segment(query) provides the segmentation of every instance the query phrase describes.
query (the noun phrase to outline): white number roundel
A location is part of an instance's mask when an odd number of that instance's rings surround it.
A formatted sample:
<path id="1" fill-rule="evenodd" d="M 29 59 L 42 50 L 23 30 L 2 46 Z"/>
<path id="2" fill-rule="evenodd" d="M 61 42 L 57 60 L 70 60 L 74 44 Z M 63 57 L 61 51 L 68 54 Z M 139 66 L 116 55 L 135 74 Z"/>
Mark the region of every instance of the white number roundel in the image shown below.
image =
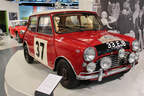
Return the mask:
<path id="1" fill-rule="evenodd" d="M 47 65 L 48 64 L 47 59 L 47 41 L 39 38 L 34 38 L 34 51 L 35 59 L 42 63 L 43 64 Z"/>

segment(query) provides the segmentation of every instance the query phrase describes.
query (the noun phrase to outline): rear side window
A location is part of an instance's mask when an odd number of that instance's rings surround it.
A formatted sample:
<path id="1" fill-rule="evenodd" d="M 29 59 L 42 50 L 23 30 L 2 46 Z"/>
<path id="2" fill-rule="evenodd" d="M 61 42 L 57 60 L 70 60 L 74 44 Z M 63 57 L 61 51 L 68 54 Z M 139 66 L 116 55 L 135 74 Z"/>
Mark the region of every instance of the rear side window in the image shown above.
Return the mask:
<path id="1" fill-rule="evenodd" d="M 29 31 L 36 32 L 37 30 L 37 18 L 38 17 L 34 16 L 30 18 L 30 22 L 29 26 L 28 30 L 29 28 Z"/>
<path id="2" fill-rule="evenodd" d="M 38 32 L 38 33 L 47 34 L 52 34 L 52 28 L 51 23 L 50 16 L 41 16 L 39 19 Z"/>

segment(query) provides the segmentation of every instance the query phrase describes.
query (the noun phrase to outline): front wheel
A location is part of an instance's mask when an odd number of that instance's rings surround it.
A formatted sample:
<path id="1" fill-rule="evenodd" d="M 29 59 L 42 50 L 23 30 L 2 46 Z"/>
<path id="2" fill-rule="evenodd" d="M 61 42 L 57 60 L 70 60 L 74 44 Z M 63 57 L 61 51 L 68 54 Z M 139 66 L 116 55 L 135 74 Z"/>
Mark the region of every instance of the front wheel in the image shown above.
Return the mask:
<path id="1" fill-rule="evenodd" d="M 20 37 L 18 33 L 17 34 L 16 40 L 17 38 L 18 43 L 22 43 L 22 39 Z"/>
<path id="2" fill-rule="evenodd" d="M 24 47 L 24 56 L 26 61 L 30 64 L 32 64 L 34 60 L 33 57 L 30 56 L 28 50 L 27 46 L 25 44 Z"/>
<path id="3" fill-rule="evenodd" d="M 9 35 L 11 39 L 13 38 L 11 34 L 10 29 L 9 30 Z"/>
<path id="4" fill-rule="evenodd" d="M 58 63 L 57 74 L 64 77 L 62 78 L 61 82 L 62 86 L 66 88 L 71 89 L 78 87 L 80 85 L 80 81 L 76 79 L 76 77 L 72 69 L 69 65 L 67 61 L 66 63 L 66 61 L 62 59 L 62 61 L 61 59 Z"/>
<path id="5" fill-rule="evenodd" d="M 13 38 L 10 33 L 9 35 L 11 39 Z"/>

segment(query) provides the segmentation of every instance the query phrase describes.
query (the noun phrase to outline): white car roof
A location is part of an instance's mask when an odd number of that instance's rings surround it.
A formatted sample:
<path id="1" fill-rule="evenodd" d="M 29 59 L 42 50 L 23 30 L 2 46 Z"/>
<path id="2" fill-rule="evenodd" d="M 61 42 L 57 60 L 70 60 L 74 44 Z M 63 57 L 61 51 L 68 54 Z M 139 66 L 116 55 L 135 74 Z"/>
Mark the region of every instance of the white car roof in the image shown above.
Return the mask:
<path id="1" fill-rule="evenodd" d="M 38 15 L 43 14 L 47 14 L 55 12 L 59 12 L 70 11 L 86 11 L 88 10 L 78 9 L 61 9 L 57 10 L 52 10 L 39 12 L 34 13 L 31 15 Z M 92 12 L 92 11 L 91 10 L 91 12 Z"/>
<path id="2" fill-rule="evenodd" d="M 13 20 L 10 22 L 16 22 L 25 21 L 29 21 L 27 20 Z"/>

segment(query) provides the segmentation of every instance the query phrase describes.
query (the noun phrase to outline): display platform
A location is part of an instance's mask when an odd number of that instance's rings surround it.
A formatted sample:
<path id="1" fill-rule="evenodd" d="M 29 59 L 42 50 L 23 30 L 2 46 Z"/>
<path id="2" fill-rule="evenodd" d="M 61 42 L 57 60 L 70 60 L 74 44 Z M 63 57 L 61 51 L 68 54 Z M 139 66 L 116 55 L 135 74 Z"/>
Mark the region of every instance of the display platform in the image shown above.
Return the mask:
<path id="1" fill-rule="evenodd" d="M 79 88 L 71 90 L 66 89 L 61 86 L 61 84 L 58 85 L 54 92 L 54 96 L 144 96 L 144 68 L 143 57 L 144 50 L 141 54 L 139 62 L 139 65 L 138 65 L 128 73 L 120 80 L 118 79 L 110 81 L 105 83 L 99 84 L 95 82 L 93 82 L 87 85 L 88 84 L 82 84 Z M 26 62 L 23 55 L 23 51 L 21 50 L 22 51 L 17 51 L 12 57 L 9 62 L 6 69 L 5 76 L 5 87 L 7 95 L 8 96 L 34 96 L 34 92 L 39 86 L 49 73 L 55 73 L 46 67 L 41 64 L 38 63 L 32 64 L 31 65 Z"/>

